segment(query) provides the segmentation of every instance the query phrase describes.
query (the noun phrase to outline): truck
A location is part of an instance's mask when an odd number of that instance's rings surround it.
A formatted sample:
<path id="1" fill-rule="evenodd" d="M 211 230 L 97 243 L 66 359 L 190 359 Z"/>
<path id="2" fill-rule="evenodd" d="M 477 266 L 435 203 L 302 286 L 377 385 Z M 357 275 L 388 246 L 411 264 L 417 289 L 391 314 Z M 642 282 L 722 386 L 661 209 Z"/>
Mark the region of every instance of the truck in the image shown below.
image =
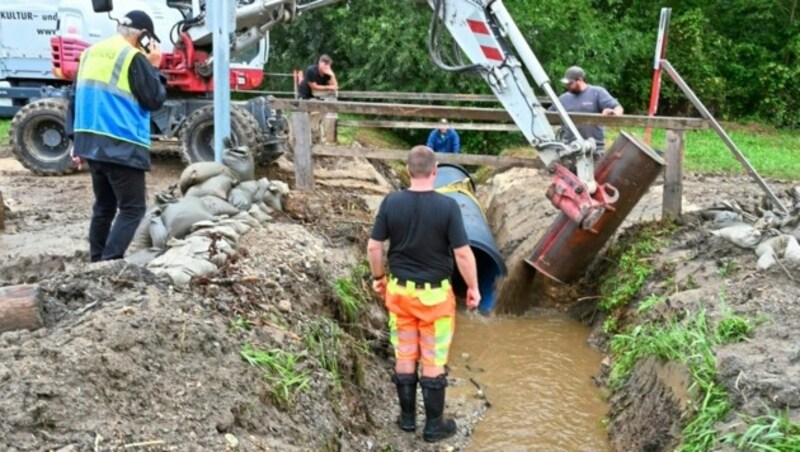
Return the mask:
<path id="1" fill-rule="evenodd" d="M 77 171 L 69 156 L 71 143 L 64 128 L 70 88 L 76 76 L 80 53 L 89 46 L 116 33 L 117 23 L 105 14 L 93 11 L 91 2 L 84 0 L 33 1 L 9 0 L 3 5 L 0 23 L 0 96 L 6 103 L 0 109 L 6 115 L 13 114 L 10 141 L 13 154 L 27 168 L 38 175 L 62 175 Z M 153 19 L 156 33 L 164 38 L 162 44 L 164 59 L 161 69 L 168 81 L 168 99 L 160 110 L 151 115 L 151 137 L 157 141 L 180 141 L 180 154 L 187 163 L 213 160 L 213 125 L 211 69 L 211 32 L 206 25 L 205 0 L 128 0 L 113 12 L 118 18 L 131 10 L 143 10 Z M 268 98 L 260 97 L 233 108 L 232 137 L 237 145 L 249 146 L 258 162 L 272 162 L 284 152 L 288 136 L 289 123 L 281 112 L 270 108 Z M 237 11 L 245 38 L 231 53 L 230 69 L 232 88 L 253 89 L 261 85 L 268 56 L 269 38 L 267 30 L 259 27 L 266 20 L 258 10 L 247 9 L 256 0 L 239 0 Z"/>

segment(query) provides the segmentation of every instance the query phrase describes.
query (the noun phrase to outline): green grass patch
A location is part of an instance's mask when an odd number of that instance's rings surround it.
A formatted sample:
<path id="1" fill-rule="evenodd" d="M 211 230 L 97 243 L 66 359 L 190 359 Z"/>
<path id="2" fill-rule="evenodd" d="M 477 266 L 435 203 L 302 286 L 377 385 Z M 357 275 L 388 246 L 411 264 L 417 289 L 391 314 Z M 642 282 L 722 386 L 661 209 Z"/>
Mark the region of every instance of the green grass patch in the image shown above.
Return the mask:
<path id="1" fill-rule="evenodd" d="M 640 302 L 637 308 L 637 313 L 645 313 L 649 311 L 654 307 L 664 302 L 667 299 L 663 296 L 654 294 L 650 294 L 650 295 Z"/>
<path id="2" fill-rule="evenodd" d="M 730 445 L 738 450 L 772 452 L 787 452 L 800 450 L 800 424 L 791 422 L 787 414 L 780 414 L 770 413 L 764 416 L 757 417 L 741 416 L 748 427 L 744 433 L 734 433 L 723 436 L 723 443 Z"/>
<path id="3" fill-rule="evenodd" d="M 646 281 L 655 271 L 652 260 L 654 254 L 665 242 L 664 238 L 674 232 L 674 226 L 670 223 L 658 222 L 649 224 L 635 231 L 633 235 L 614 244 L 606 257 L 611 262 L 604 278 L 600 288 L 600 297 L 599 307 L 606 312 L 627 306 L 636 297 Z"/>
<path id="4" fill-rule="evenodd" d="M 652 356 L 667 361 L 683 362 L 689 371 L 692 381 L 690 388 L 696 403 L 691 405 L 693 411 L 688 422 L 683 426 L 682 443 L 678 450 L 687 451 L 709 450 L 716 443 L 717 433 L 713 426 L 725 417 L 730 408 L 727 392 L 716 380 L 716 361 L 714 350 L 721 345 L 742 340 L 753 331 L 748 320 L 726 312 L 715 328 L 709 325 L 705 310 L 701 310 L 692 316 L 688 316 L 682 321 L 672 319 L 664 323 L 654 321 L 638 325 L 627 333 L 615 335 L 611 341 L 611 350 L 615 359 L 609 378 L 609 386 L 614 390 L 620 389 L 630 376 L 637 363 L 644 358 Z"/>
<path id="5" fill-rule="evenodd" d="M 343 370 L 341 359 L 344 337 L 344 333 L 336 322 L 326 317 L 317 317 L 309 326 L 304 338 L 305 343 L 311 354 L 319 361 L 321 365 L 330 375 L 334 383 L 335 390 L 341 390 Z"/>
<path id="6" fill-rule="evenodd" d="M 348 324 L 353 325 L 357 323 L 371 298 L 370 294 L 364 284 L 365 276 L 369 274 L 369 266 L 365 263 L 361 263 L 353 268 L 349 277 L 337 279 L 333 285 L 334 294 L 339 303 L 341 317 L 340 320 Z"/>
<path id="7" fill-rule="evenodd" d="M 800 170 L 800 134 L 793 130 L 780 130 L 765 126 L 725 125 L 726 130 L 733 141 L 757 171 L 764 177 L 791 180 L 796 180 Z M 711 174 L 745 174 L 745 171 L 715 131 L 709 130 L 686 131 L 685 158 L 685 169 L 688 171 Z M 664 150 L 666 130 L 654 129 L 652 143 L 654 148 Z M 619 129 L 607 128 L 606 143 L 612 143 L 619 134 Z M 623 130 L 639 137 L 644 137 L 644 128 L 627 128 Z"/>
<path id="8" fill-rule="evenodd" d="M 265 371 L 263 378 L 271 384 L 271 395 L 275 404 L 282 408 L 287 408 L 291 403 L 294 397 L 299 391 L 306 390 L 309 386 L 310 378 L 307 372 L 303 371 L 298 368 L 300 357 L 295 354 L 278 349 L 266 350 L 260 350 L 246 344 L 239 353 L 243 359 L 250 364 Z"/>
<path id="9" fill-rule="evenodd" d="M 0 119 L 0 146 L 4 146 L 8 145 L 9 141 L 9 136 L 11 124 L 11 119 Z"/>

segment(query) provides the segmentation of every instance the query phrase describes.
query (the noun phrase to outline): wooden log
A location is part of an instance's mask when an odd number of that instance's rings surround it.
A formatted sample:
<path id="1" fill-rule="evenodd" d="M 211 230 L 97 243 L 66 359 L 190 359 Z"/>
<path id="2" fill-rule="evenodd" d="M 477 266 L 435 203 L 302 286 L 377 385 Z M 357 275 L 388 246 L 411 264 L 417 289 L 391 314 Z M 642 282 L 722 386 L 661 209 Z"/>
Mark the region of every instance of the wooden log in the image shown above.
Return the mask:
<path id="1" fill-rule="evenodd" d="M 309 190 L 314 188 L 313 163 L 311 152 L 312 143 L 310 118 L 308 112 L 294 112 L 292 115 L 292 127 L 295 137 L 294 150 L 295 188 L 298 190 Z"/>
<path id="2" fill-rule="evenodd" d="M 683 166 L 685 150 L 685 131 L 680 131 L 668 130 L 666 134 L 665 157 L 665 161 L 666 165 L 664 178 L 665 182 L 663 194 L 662 211 L 662 219 L 674 219 L 679 218 L 682 214 L 682 198 Z"/>
<path id="3" fill-rule="evenodd" d="M 507 157 L 484 155 L 436 153 L 437 162 L 465 165 L 486 165 L 499 168 L 516 167 L 525 167 L 544 168 L 543 163 L 537 158 Z M 408 156 L 408 151 L 376 148 L 358 148 L 335 146 L 318 146 L 313 147 L 313 154 L 320 156 L 349 157 L 385 160 L 406 160 Z"/>
<path id="4" fill-rule="evenodd" d="M 38 285 L 15 285 L 0 288 L 0 333 L 24 329 L 33 331 L 41 327 L 43 324 L 41 312 L 41 303 Z"/>

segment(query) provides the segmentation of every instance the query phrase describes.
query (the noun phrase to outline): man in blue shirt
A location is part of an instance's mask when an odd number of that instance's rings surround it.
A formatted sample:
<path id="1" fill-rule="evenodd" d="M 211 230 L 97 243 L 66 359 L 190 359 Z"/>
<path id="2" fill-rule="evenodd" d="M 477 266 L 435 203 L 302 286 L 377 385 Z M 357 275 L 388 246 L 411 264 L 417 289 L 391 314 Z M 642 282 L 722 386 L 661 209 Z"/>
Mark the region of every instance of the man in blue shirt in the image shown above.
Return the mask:
<path id="1" fill-rule="evenodd" d="M 461 146 L 459 136 L 456 131 L 450 128 L 448 121 L 445 117 L 440 120 L 440 127 L 431 131 L 427 140 L 427 146 L 436 152 L 449 153 L 460 153 Z"/>

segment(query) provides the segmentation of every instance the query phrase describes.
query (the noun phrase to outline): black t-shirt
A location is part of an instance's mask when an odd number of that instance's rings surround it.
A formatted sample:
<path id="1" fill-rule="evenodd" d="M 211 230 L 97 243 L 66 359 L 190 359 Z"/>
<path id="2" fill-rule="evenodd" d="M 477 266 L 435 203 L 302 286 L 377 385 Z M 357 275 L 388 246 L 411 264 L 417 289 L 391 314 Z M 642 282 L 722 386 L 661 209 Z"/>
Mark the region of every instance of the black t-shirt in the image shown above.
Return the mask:
<path id="1" fill-rule="evenodd" d="M 303 81 L 300 84 L 298 89 L 300 98 L 303 99 L 313 99 L 313 94 L 311 88 L 308 83 L 309 81 L 324 86 L 329 84 L 331 78 L 330 75 L 320 73 L 319 70 L 318 65 L 311 65 L 306 69 Z"/>
<path id="2" fill-rule="evenodd" d="M 388 255 L 389 265 L 392 274 L 401 279 L 423 282 L 437 283 L 449 278 L 454 270 L 452 250 L 467 245 L 468 240 L 458 203 L 453 199 L 434 191 L 418 192 L 406 190 L 389 194 L 381 203 L 371 235 L 372 239 L 380 241 L 390 240 L 390 245 Z"/>

